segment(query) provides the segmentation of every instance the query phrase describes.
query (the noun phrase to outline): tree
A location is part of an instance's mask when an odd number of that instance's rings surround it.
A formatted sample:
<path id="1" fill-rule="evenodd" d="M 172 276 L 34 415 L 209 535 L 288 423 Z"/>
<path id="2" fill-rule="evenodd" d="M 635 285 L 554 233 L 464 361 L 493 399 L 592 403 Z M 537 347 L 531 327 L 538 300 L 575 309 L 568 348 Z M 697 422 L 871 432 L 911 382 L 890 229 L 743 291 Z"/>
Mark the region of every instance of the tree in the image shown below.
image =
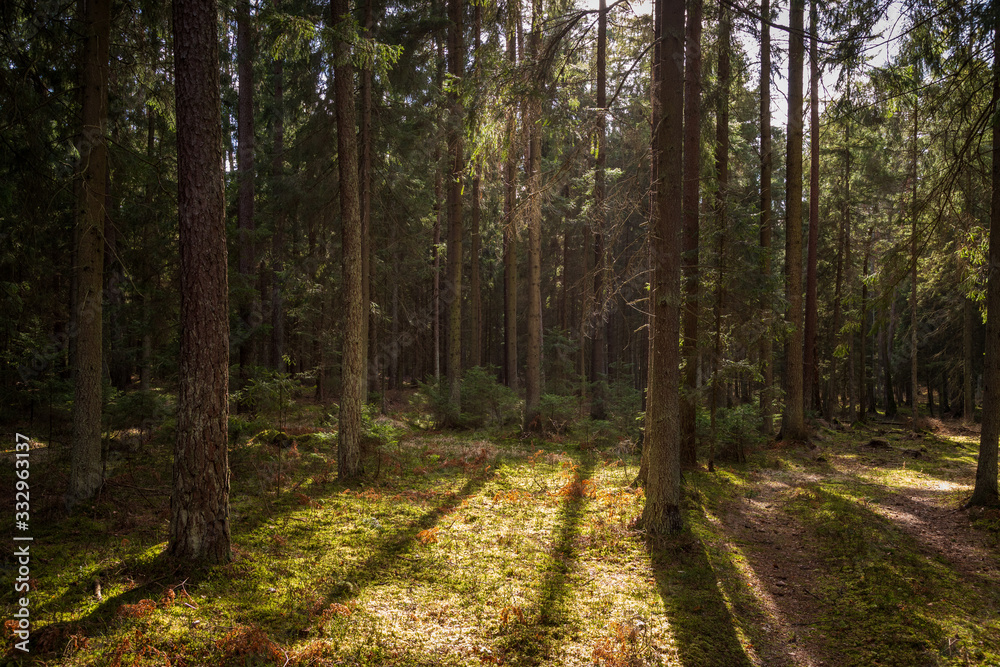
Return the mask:
<path id="1" fill-rule="evenodd" d="M 802 158 L 803 124 L 802 114 L 803 92 L 802 73 L 804 56 L 803 27 L 804 0 L 791 0 L 790 13 L 789 82 L 786 203 L 786 255 L 785 266 L 787 313 L 786 318 L 790 329 L 786 346 L 785 382 L 786 400 L 783 422 L 784 439 L 803 440 L 809 436 L 804 423 L 803 399 L 803 349 L 802 248 Z"/>
<path id="2" fill-rule="evenodd" d="M 806 279 L 806 294 L 803 361 L 804 365 L 803 391 L 804 405 L 816 407 L 818 403 L 814 401 L 814 389 L 818 365 L 816 344 L 818 323 L 818 271 L 819 203 L 820 194 L 819 187 L 820 148 L 819 137 L 819 79 L 820 71 L 818 59 L 818 23 L 817 0 L 812 0 L 810 6 L 810 156 L 811 160 L 810 177 L 809 221 Z"/>
<path id="3" fill-rule="evenodd" d="M 605 175 L 607 160 L 606 144 L 607 104 L 606 93 L 607 9 L 605 0 L 600 0 L 599 5 L 596 63 L 596 101 L 598 118 L 596 132 L 597 155 L 595 160 L 593 229 L 594 265 L 594 307 L 590 324 L 592 334 L 591 355 L 591 373 L 590 380 L 594 387 L 591 405 L 591 418 L 596 419 L 607 419 L 605 407 L 608 345 L 604 310 L 606 299 L 607 262 L 605 248 L 605 229 L 607 218 L 605 207 L 606 188 Z"/>
<path id="4" fill-rule="evenodd" d="M 679 413 L 681 445 L 681 465 L 692 468 L 697 462 L 696 421 L 697 394 L 699 245 L 701 122 L 701 44 L 703 0 L 691 0 L 688 4 L 685 41 L 684 120 L 684 140 L 683 157 L 684 161 L 682 255 L 683 289 L 684 293 L 682 353 L 683 361 L 683 387 L 679 400 Z"/>
<path id="5" fill-rule="evenodd" d="M 174 0 L 173 7 L 181 301 L 180 380 L 177 403 L 177 435 L 175 440 L 170 532 L 167 552 L 173 557 L 190 561 L 223 562 L 231 558 L 229 500 L 230 482 L 227 451 L 229 338 L 227 262 L 221 140 L 221 108 L 218 61 L 217 6 L 215 0 Z"/>
<path id="6" fill-rule="evenodd" d="M 82 62 L 80 77 L 82 102 L 81 127 L 77 148 L 80 158 L 79 175 L 75 184 L 76 201 L 75 222 L 76 229 L 75 278 L 76 291 L 74 297 L 76 330 L 75 363 L 76 377 L 73 408 L 72 465 L 69 486 L 65 499 L 67 507 L 71 509 L 77 502 L 92 498 L 103 483 L 103 466 L 101 454 L 102 368 L 103 357 L 102 318 L 105 210 L 107 178 L 107 148 L 106 143 L 110 26 L 110 0 L 89 0 L 83 3 L 82 23 L 84 32 Z"/>
<path id="7" fill-rule="evenodd" d="M 681 530 L 680 446 L 678 421 L 680 262 L 679 233 L 683 223 L 683 212 L 677 204 L 681 201 L 683 174 L 681 157 L 683 142 L 683 92 L 684 0 L 660 0 L 656 5 L 662 38 L 659 60 L 659 101 L 661 116 L 656 132 L 658 153 L 657 214 L 649 231 L 653 275 L 650 293 L 650 310 L 652 322 L 652 356 L 650 360 L 644 449 L 649 449 L 645 486 L 646 498 L 641 522 L 649 534 L 663 534 Z"/>
<path id="8" fill-rule="evenodd" d="M 761 276 L 765 283 L 771 279 L 772 206 L 772 169 L 770 93 L 771 58 L 770 47 L 770 9 L 769 0 L 761 0 L 761 61 L 759 86 L 760 104 L 760 220 Z M 770 327 L 766 325 L 761 345 L 760 357 L 762 366 L 763 384 L 760 395 L 761 429 L 765 435 L 770 435 L 773 428 L 773 344 Z M 771 320 L 770 296 L 764 295 L 764 321 L 769 325 Z"/>
<path id="9" fill-rule="evenodd" d="M 254 56 L 251 29 L 250 0 L 241 0 L 237 7 L 237 54 L 239 86 L 237 127 L 238 131 L 237 163 L 238 167 L 238 206 L 237 213 L 238 241 L 238 271 L 240 276 L 239 295 L 238 299 L 240 327 L 237 338 L 239 366 L 239 377 L 241 386 L 247 382 L 250 367 L 253 363 L 254 297 L 253 287 L 255 276 L 254 220 L 255 210 L 255 173 L 254 72 Z"/>
<path id="10" fill-rule="evenodd" d="M 527 212 L 528 244 L 528 282 L 526 371 L 525 426 L 532 427 L 536 421 L 541 394 L 542 311 L 541 282 L 541 148 L 541 105 L 537 98 L 528 101 L 525 122 L 528 127 L 528 150 L 526 167 L 528 199 Z M 540 79 L 543 74 L 541 47 L 542 5 L 541 0 L 534 0 L 533 5 L 531 31 L 529 38 L 529 48 L 535 75 Z"/>
<path id="11" fill-rule="evenodd" d="M 362 409 L 365 394 L 364 377 L 364 323 L 361 227 L 359 204 L 358 161 L 355 120 L 354 74 L 349 43 L 343 31 L 347 30 L 350 18 L 348 0 L 332 0 L 331 7 L 334 36 L 334 78 L 338 166 L 342 236 L 343 309 L 345 314 L 338 452 L 338 477 L 343 480 L 353 479 L 361 474 L 360 437 Z"/>
<path id="12" fill-rule="evenodd" d="M 1000 136 L 1000 115 L 995 110 L 1000 101 L 1000 13 L 993 17 L 993 84 L 992 105 L 994 109 L 992 124 L 993 142 L 991 176 L 992 185 L 987 273 L 986 318 L 986 350 L 983 382 L 984 386 L 982 405 L 982 426 L 974 491 L 966 506 L 1000 505 L 1000 492 L 998 488 L 998 444 L 1000 440 L 1000 145 L 997 140 Z"/>
<path id="13" fill-rule="evenodd" d="M 448 142 L 450 165 L 447 194 L 448 230 L 447 253 L 447 270 L 448 292 L 451 296 L 448 309 L 448 352 L 447 381 L 449 389 L 449 409 L 456 417 L 460 412 L 462 321 L 462 297 L 463 225 L 462 199 L 464 163 L 464 114 L 458 89 L 464 75 L 463 0 L 448 0 L 448 73 L 453 78 L 448 95 L 449 116 L 448 127 Z"/>

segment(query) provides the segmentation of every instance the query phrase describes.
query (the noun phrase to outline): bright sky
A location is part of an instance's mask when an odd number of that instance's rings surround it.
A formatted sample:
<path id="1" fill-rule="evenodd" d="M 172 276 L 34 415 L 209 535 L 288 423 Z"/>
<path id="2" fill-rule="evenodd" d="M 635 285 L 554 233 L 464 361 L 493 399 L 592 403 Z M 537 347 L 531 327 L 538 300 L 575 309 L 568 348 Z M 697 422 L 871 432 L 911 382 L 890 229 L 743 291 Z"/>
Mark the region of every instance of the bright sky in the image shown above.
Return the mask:
<path id="1" fill-rule="evenodd" d="M 884 66 L 896 52 L 898 38 L 906 27 L 900 19 L 900 6 L 896 1 L 889 6 L 888 16 L 876 24 L 875 33 L 882 32 L 881 38 L 872 41 L 872 46 L 881 45 L 867 53 L 872 58 L 870 66 Z M 772 84 L 772 125 L 785 125 L 787 116 L 787 60 L 772 52 L 772 61 L 779 71 Z M 750 63 L 750 81 L 756 81 L 759 74 L 759 44 L 748 32 L 736 32 Z M 840 69 L 831 69 L 822 74 L 820 92 L 820 105 L 837 95 L 835 89 Z M 771 28 L 772 49 L 787 53 L 788 43 L 788 33 L 783 30 Z M 638 14 L 649 14 L 652 9 L 652 0 L 631 0 L 632 9 Z M 808 60 L 808 41 L 806 45 L 807 52 L 803 85 L 807 97 L 809 89 Z M 788 9 L 783 7 L 776 20 L 777 25 L 788 25 Z M 600 0 L 582 0 L 582 6 L 589 9 L 597 9 Z M 606 0 L 607 4 L 612 4 L 614 0 Z M 808 23 L 808 10 L 805 19 Z"/>

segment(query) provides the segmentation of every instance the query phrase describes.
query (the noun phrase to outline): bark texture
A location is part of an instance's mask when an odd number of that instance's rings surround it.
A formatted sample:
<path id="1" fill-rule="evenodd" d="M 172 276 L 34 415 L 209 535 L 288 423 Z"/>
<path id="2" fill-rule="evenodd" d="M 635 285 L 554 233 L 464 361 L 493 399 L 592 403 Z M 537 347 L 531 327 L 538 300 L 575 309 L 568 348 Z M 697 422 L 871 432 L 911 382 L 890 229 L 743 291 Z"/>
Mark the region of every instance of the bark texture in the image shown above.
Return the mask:
<path id="1" fill-rule="evenodd" d="M 678 417 L 680 274 L 680 232 L 683 222 L 681 202 L 683 171 L 681 157 L 683 142 L 683 88 L 684 0 L 659 0 L 654 10 L 660 14 L 662 37 L 660 60 L 660 103 L 661 117 L 656 130 L 658 151 L 657 216 L 649 229 L 653 275 L 651 289 L 652 340 L 644 449 L 649 449 L 645 485 L 647 495 L 641 521 L 647 532 L 655 535 L 675 532 L 681 529 L 680 445 Z"/>
<path id="2" fill-rule="evenodd" d="M 230 481 L 227 452 L 229 335 L 226 233 L 222 165 L 221 107 L 218 64 L 217 9 L 215 0 L 175 0 L 173 4 L 178 161 L 178 195 L 181 287 L 179 390 L 168 554 L 187 561 L 224 562 L 231 558 L 229 500 Z"/>
<path id="3" fill-rule="evenodd" d="M 783 423 L 784 438 L 791 440 L 803 440 L 809 437 L 805 427 L 803 405 L 803 331 L 802 256 L 803 120 L 802 116 L 804 43 L 803 38 L 804 0 L 791 0 L 790 13 L 789 82 L 786 206 L 786 282 L 787 320 L 790 330 L 786 344 L 786 401 Z"/>
<path id="4" fill-rule="evenodd" d="M 82 125 L 77 148 L 80 156 L 80 168 L 75 190 L 77 197 L 75 220 L 77 243 L 74 268 L 76 343 L 74 347 L 75 375 L 71 475 L 65 501 L 69 510 L 80 501 L 92 498 L 103 484 L 103 467 L 101 451 L 103 336 L 102 332 L 105 210 L 107 181 L 107 156 L 106 139 L 110 27 L 110 0 L 87 0 L 82 3 L 83 40 L 81 66 Z"/>
<path id="5" fill-rule="evenodd" d="M 354 479 L 362 473 L 360 446 L 361 414 L 365 396 L 364 375 L 365 366 L 364 349 L 365 340 L 364 323 L 362 247 L 362 234 L 359 203 L 358 160 L 355 119 L 354 74 L 349 44 L 337 38 L 334 45 L 335 56 L 334 77 L 342 233 L 343 272 L 344 345 L 342 357 L 342 385 L 339 428 L 338 461 L 338 477 L 343 480 Z M 348 0 L 332 0 L 333 25 L 349 19 Z"/>

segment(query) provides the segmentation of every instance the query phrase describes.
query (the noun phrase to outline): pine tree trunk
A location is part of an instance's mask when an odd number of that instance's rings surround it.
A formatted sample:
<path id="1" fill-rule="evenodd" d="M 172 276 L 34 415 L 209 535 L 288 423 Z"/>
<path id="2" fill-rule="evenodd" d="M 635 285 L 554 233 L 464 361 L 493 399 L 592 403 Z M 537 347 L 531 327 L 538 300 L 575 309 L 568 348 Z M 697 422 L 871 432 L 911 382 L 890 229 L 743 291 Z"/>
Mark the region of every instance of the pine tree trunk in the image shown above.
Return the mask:
<path id="1" fill-rule="evenodd" d="M 483 364 L 482 352 L 483 334 L 482 290 L 480 272 L 481 238 L 480 233 L 481 219 L 481 180 L 482 166 L 478 158 L 473 169 L 471 238 L 470 281 L 472 320 L 472 344 L 470 365 L 477 367 Z M 474 10 L 475 65 L 477 92 L 481 74 L 481 5 L 476 4 Z"/>
<path id="2" fill-rule="evenodd" d="M 181 301 L 179 383 L 168 555 L 187 561 L 224 562 L 231 558 L 229 501 L 230 477 L 227 452 L 229 337 L 226 230 L 222 166 L 221 107 L 218 60 L 217 11 L 215 0 L 174 0 L 173 9 Z"/>
<path id="3" fill-rule="evenodd" d="M 526 115 L 529 137 L 527 173 L 527 190 L 529 198 L 527 215 L 528 239 L 528 276 L 527 335 L 525 422 L 526 428 L 535 426 L 541 392 L 541 360 L 542 338 L 541 301 L 541 145 L 541 109 L 538 101 L 530 101 Z M 533 64 L 540 69 L 541 29 L 542 19 L 541 0 L 533 0 L 532 27 L 529 45 Z"/>
<path id="4" fill-rule="evenodd" d="M 364 318 L 363 291 L 361 225 L 359 203 L 358 162 L 355 117 L 354 74 L 349 43 L 336 39 L 334 45 L 335 58 L 334 79 L 341 219 L 342 223 L 344 338 L 342 358 L 342 385 L 339 427 L 338 460 L 338 475 L 341 480 L 355 479 L 362 471 L 360 451 L 361 419 L 365 388 L 363 384 L 364 360 Z M 350 19 L 348 0 L 332 0 L 331 5 L 333 26 Z"/>
<path id="5" fill-rule="evenodd" d="M 986 304 L 987 308 L 985 359 L 983 382 L 982 427 L 974 491 L 967 505 L 1000 505 L 1000 494 L 998 490 L 998 444 L 1000 440 L 1000 315 L 1000 237 L 1000 134 L 1000 115 L 994 115 L 992 127 L 993 139 L 992 172 L 992 186 Z M 1000 100 L 1000 16 L 994 27 L 993 96 L 994 101 Z"/>
<path id="6" fill-rule="evenodd" d="M 514 390 L 518 388 L 517 367 L 517 234 L 516 204 L 517 170 L 515 156 L 517 152 L 516 109 L 508 109 L 507 128 L 507 137 L 509 144 L 504 174 L 503 271 L 504 337 L 504 381 L 506 386 Z M 512 27 L 507 36 L 507 55 L 510 66 L 517 66 L 517 31 Z M 519 13 L 520 0 L 514 0 L 513 10 L 519 22 Z"/>
<path id="7" fill-rule="evenodd" d="M 361 228 L 362 296 L 363 323 L 362 342 L 362 386 L 365 394 L 362 400 L 366 402 L 368 391 L 373 388 L 374 378 L 369 378 L 369 347 L 374 348 L 373 338 L 375 330 L 372 320 L 371 298 L 372 272 L 371 263 L 372 249 L 370 239 L 372 158 L 371 153 L 372 73 L 370 62 L 366 61 L 360 75 L 360 93 L 361 97 L 359 182 L 360 191 L 359 210 Z M 372 0 L 365 0 L 364 9 L 364 35 L 370 38 L 373 24 L 372 7 Z"/>
<path id="8" fill-rule="evenodd" d="M 448 327 L 448 350 L 447 379 L 449 390 L 449 410 L 456 418 L 460 411 L 462 344 L 462 279 L 463 257 L 463 220 L 462 199 L 464 163 L 464 112 L 457 89 L 453 88 L 448 94 L 449 118 L 448 142 L 451 167 L 447 193 L 448 225 L 447 259 Z M 448 71 L 453 80 L 453 86 L 460 84 L 464 76 L 463 0 L 448 0 Z"/>
<path id="9" fill-rule="evenodd" d="M 808 434 L 804 423 L 803 400 L 803 344 L 802 251 L 802 149 L 803 133 L 802 110 L 803 95 L 802 74 L 804 56 L 803 31 L 804 0 L 791 0 L 790 13 L 789 85 L 786 206 L 786 281 L 787 319 L 790 329 L 786 349 L 786 404 L 783 419 L 783 434 L 785 439 L 794 441 L 808 439 Z"/>
<path id="10" fill-rule="evenodd" d="M 605 314 L 607 266 L 604 235 L 606 223 L 605 196 L 606 140 L 606 60 L 607 38 L 607 13 L 606 0 L 599 0 L 598 32 L 596 62 L 597 69 L 596 98 L 598 119 L 596 131 L 597 151 L 595 169 L 593 234 L 594 252 L 594 306 L 590 324 L 592 334 L 590 379 L 593 389 L 591 400 L 591 418 L 596 419 L 607 419 L 606 406 L 607 357 L 608 349 Z"/>
<path id="11" fill-rule="evenodd" d="M 974 306 L 972 300 L 966 297 L 964 301 L 963 334 L 963 421 L 971 425 L 974 421 L 975 407 L 975 399 L 973 389 L 973 324 Z"/>
<path id="12" fill-rule="evenodd" d="M 696 429 L 698 328 L 700 189 L 701 59 L 701 44 L 703 0 L 688 0 L 685 42 L 684 145 L 683 149 L 684 169 L 683 193 L 682 266 L 684 305 L 682 310 L 683 328 L 682 348 L 683 368 L 683 386 L 679 400 L 679 417 L 681 445 L 681 464 L 684 468 L 697 466 L 697 452 Z"/>
<path id="13" fill-rule="evenodd" d="M 272 237 L 271 294 L 271 366 L 280 372 L 286 372 L 285 355 L 285 330 L 283 290 L 284 252 L 284 228 L 287 220 L 283 205 L 284 200 L 279 194 L 275 211 L 274 230 Z M 272 170 L 272 181 L 279 192 L 283 190 L 282 183 L 284 167 L 283 60 L 276 59 L 273 66 L 274 88 L 274 112 Z"/>
<path id="14" fill-rule="evenodd" d="M 717 101 L 716 126 L 715 161 L 718 184 L 714 205 L 714 213 L 717 225 L 718 240 L 716 264 L 716 289 L 714 309 L 714 326 L 710 404 L 710 420 L 712 444 L 708 465 L 710 471 L 714 470 L 714 455 L 717 438 L 717 425 L 716 421 L 719 398 L 720 370 L 723 359 L 722 326 L 726 294 L 726 278 L 725 274 L 728 228 L 729 152 L 730 143 L 729 118 L 731 76 L 731 43 L 732 23 L 728 8 L 720 1 L 720 26 L 718 63 L 719 96 Z"/>
<path id="15" fill-rule="evenodd" d="M 239 83 L 237 128 L 238 134 L 237 163 L 238 167 L 238 269 L 241 279 L 239 290 L 239 316 L 241 329 L 238 335 L 239 382 L 241 389 L 247 381 L 250 367 L 253 363 L 254 301 L 252 286 L 255 280 L 254 223 L 255 210 L 254 113 L 253 49 L 251 31 L 250 0 L 240 0 L 237 9 L 237 62 Z"/>
<path id="16" fill-rule="evenodd" d="M 761 0 L 761 25 L 760 114 L 761 175 L 760 188 L 760 237 L 762 282 L 766 285 L 770 282 L 772 266 L 771 254 L 772 232 L 772 166 L 770 92 L 771 85 L 770 20 L 770 0 Z M 768 436 L 772 434 L 774 409 L 773 400 L 773 311 L 765 287 L 763 301 L 764 334 L 760 351 L 763 381 L 760 397 L 761 431 Z"/>
<path id="17" fill-rule="evenodd" d="M 654 7 L 660 18 L 662 42 L 659 60 L 661 117 L 656 133 L 658 151 L 657 216 L 649 230 L 653 264 L 650 297 L 653 356 L 649 365 L 649 385 L 644 450 L 649 450 L 645 484 L 646 499 L 641 520 L 646 531 L 652 535 L 672 533 L 682 529 L 680 471 L 680 436 L 678 419 L 680 275 L 680 233 L 683 223 L 683 211 L 675 204 L 681 200 L 683 177 L 682 149 L 683 145 L 683 70 L 679 65 L 683 58 L 684 44 L 684 0 L 660 0 Z"/>
<path id="18" fill-rule="evenodd" d="M 103 342 L 103 295 L 105 200 L 107 181 L 107 149 L 105 135 L 107 125 L 110 24 L 110 0 L 89 0 L 82 4 L 82 28 L 84 32 L 80 76 L 82 104 L 81 132 L 77 146 L 80 158 L 76 187 L 76 206 L 75 217 L 76 239 L 73 310 L 76 335 L 73 358 L 75 373 L 71 467 L 69 487 L 64 500 L 68 509 L 72 509 L 78 502 L 92 498 L 103 484 L 103 466 L 101 450 L 101 438 Z"/>
<path id="19" fill-rule="evenodd" d="M 913 111 L 912 154 L 911 232 L 910 244 L 911 256 L 911 316 L 910 321 L 911 329 L 910 333 L 911 407 L 912 431 L 917 432 L 919 411 L 918 404 L 918 362 L 917 309 L 918 305 L 917 296 L 918 283 L 917 278 L 917 213 L 918 209 L 917 198 L 917 141 L 918 119 L 917 97 L 915 94 Z"/>
<path id="20" fill-rule="evenodd" d="M 806 297 L 804 333 L 804 376 L 803 381 L 804 407 L 819 407 L 814 401 L 814 391 L 817 375 L 817 360 L 816 344 L 818 324 L 818 283 L 817 279 L 818 263 L 819 214 L 819 155 L 820 151 L 819 134 L 819 69 L 817 40 L 818 30 L 817 0 L 812 0 L 810 7 L 810 153 L 811 160 L 810 181 L 809 224 L 807 259 Z"/>

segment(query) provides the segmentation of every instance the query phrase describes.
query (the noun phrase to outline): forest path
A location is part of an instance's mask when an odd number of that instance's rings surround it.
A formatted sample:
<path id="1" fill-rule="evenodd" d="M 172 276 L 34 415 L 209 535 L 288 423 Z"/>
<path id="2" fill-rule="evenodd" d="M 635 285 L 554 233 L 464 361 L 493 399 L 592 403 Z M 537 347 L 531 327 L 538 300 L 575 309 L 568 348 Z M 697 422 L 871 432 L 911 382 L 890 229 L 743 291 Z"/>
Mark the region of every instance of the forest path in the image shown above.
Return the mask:
<path id="1" fill-rule="evenodd" d="M 820 430 L 817 447 L 780 448 L 771 468 L 747 471 L 740 494 L 719 512 L 714 546 L 729 556 L 754 601 L 743 608 L 737 603 L 734 614 L 747 614 L 758 627 L 749 653 L 757 664 L 811 667 L 865 663 L 843 647 L 868 642 L 910 641 L 907 630 L 918 636 L 919 654 L 929 664 L 949 664 L 951 660 L 976 660 L 974 636 L 941 623 L 935 626 L 937 613 L 954 613 L 956 601 L 941 590 L 978 592 L 1000 590 L 1000 552 L 995 531 L 984 530 L 981 521 L 1000 521 L 1000 511 L 958 510 L 972 489 L 976 435 L 958 425 L 914 438 L 907 431 L 875 425 L 842 433 Z M 878 622 L 863 628 L 849 628 L 847 640 L 831 631 L 871 605 L 890 607 L 890 602 L 901 610 L 900 627 L 887 628 L 888 639 L 879 636 Z M 869 583 L 882 576 L 906 593 L 900 599 L 874 592 L 880 584 Z M 996 623 L 995 594 L 988 595 L 983 618 Z M 950 628 L 944 641 L 933 631 Z"/>

